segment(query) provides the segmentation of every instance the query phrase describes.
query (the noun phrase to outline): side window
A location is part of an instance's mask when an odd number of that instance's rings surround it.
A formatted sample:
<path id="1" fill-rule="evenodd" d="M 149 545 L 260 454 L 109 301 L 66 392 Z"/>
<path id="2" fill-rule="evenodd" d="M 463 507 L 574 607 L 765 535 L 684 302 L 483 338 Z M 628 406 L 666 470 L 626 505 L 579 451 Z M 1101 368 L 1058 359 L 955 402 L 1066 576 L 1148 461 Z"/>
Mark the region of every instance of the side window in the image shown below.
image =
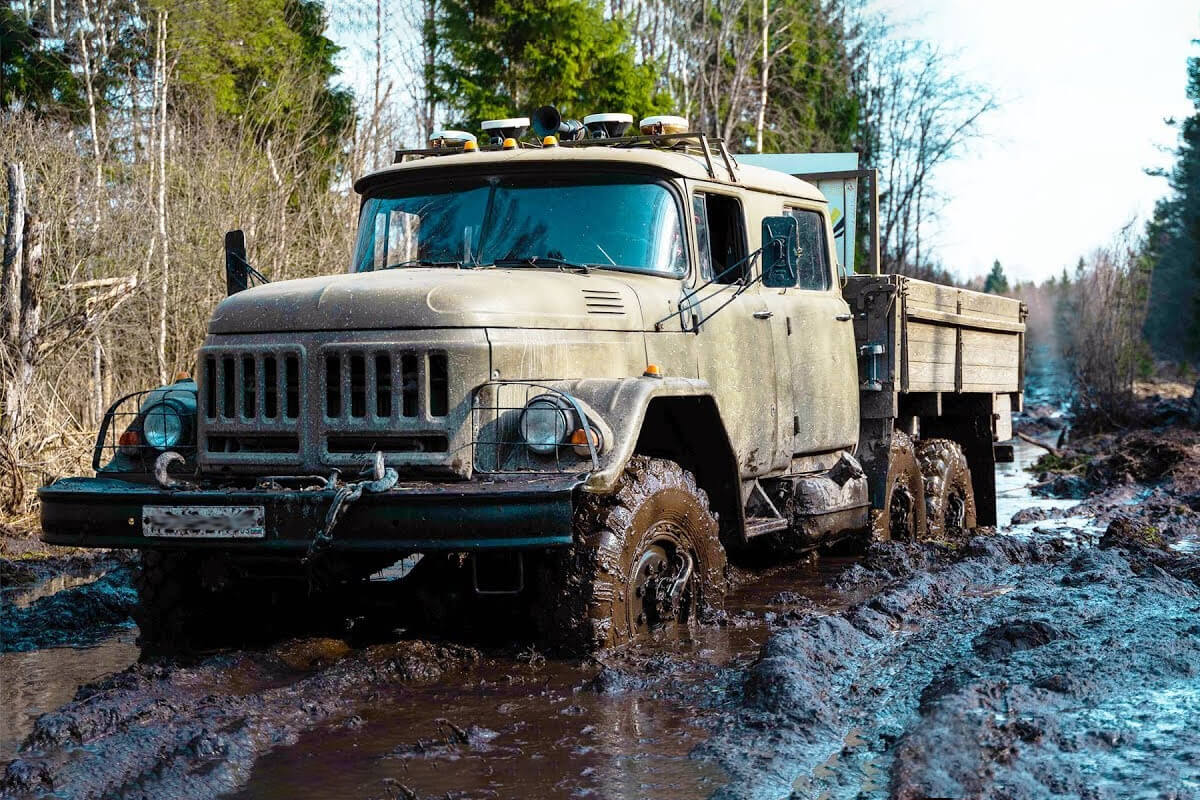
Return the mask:
<path id="1" fill-rule="evenodd" d="M 831 274 L 828 257 L 828 250 L 824 220 L 818 212 L 798 209 L 785 210 L 798 220 L 799 236 L 799 257 L 797 287 L 802 289 L 817 290 L 828 290 L 831 286 Z"/>
<path id="2" fill-rule="evenodd" d="M 701 279 L 726 284 L 736 284 L 749 278 L 748 264 L 744 263 L 747 251 L 742 209 L 736 198 L 721 195 L 700 193 L 693 197 L 693 208 L 697 229 L 697 245 L 700 255 Z M 739 262 L 743 262 L 739 268 L 731 268 Z"/>
<path id="3" fill-rule="evenodd" d="M 694 195 L 692 201 L 695 226 L 697 233 L 697 247 L 699 255 L 699 275 L 702 280 L 710 280 L 713 274 L 710 247 L 708 220 L 705 200 L 703 195 Z"/>

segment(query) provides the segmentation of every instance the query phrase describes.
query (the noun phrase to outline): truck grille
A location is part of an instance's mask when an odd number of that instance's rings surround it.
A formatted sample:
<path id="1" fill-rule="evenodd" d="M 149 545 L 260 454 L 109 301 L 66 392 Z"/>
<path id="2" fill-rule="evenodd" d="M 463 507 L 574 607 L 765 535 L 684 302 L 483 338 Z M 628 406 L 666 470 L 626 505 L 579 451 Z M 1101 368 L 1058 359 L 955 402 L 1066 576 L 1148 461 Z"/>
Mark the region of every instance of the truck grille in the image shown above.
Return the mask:
<path id="1" fill-rule="evenodd" d="M 396 352 L 340 347 L 324 349 L 321 374 L 323 379 L 323 408 L 325 419 L 347 421 L 368 419 L 385 420 L 401 417 L 412 419 L 425 415 L 435 418 L 446 417 L 449 407 L 447 354 L 437 352 Z"/>
<path id="2" fill-rule="evenodd" d="M 482 330 L 438 331 L 432 343 L 424 331 L 395 331 L 384 342 L 371 332 L 350 332 L 331 342 L 326 334 L 293 334 L 287 343 L 264 343 L 272 334 L 236 336 L 206 345 L 199 354 L 199 458 L 202 469 L 226 472 L 285 473 L 298 470 L 323 473 L 330 468 L 360 470 L 371 452 L 383 452 L 386 462 L 399 468 L 470 477 L 469 395 L 475 385 L 487 378 L 488 346 Z"/>
<path id="3" fill-rule="evenodd" d="M 300 417 L 300 399 L 302 394 L 300 364 L 302 355 L 298 352 L 278 352 L 244 351 L 239 353 L 206 356 L 203 361 L 202 383 L 204 391 L 204 406 L 206 418 L 210 420 L 254 420 L 271 427 Z"/>

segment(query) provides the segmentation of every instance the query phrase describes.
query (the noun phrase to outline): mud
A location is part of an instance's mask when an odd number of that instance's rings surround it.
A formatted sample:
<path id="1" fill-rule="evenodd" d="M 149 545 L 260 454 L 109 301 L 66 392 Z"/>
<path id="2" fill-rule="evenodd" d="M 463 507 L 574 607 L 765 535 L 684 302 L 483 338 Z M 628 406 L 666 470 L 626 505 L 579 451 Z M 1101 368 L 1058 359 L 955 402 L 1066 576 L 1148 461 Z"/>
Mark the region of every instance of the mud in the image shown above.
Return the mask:
<path id="1" fill-rule="evenodd" d="M 78 797 L 128 796 L 149 797 L 213 797 L 244 785 L 256 760 L 271 749 L 294 744 L 302 733 L 319 725 L 355 725 L 356 711 L 396 684 L 435 680 L 447 670 L 478 660 L 478 653 L 467 648 L 416 641 L 371 647 L 349 654 L 344 644 L 322 640 L 290 644 L 274 651 L 215 656 L 194 666 L 140 664 L 80 689 L 72 703 L 39 718 L 22 747 L 22 756 L 9 764 L 0 787 L 7 796 L 34 796 L 58 791 Z"/>
<path id="2" fill-rule="evenodd" d="M 1002 529 L 955 546 L 876 544 L 859 558 L 831 558 L 770 568 L 732 567 L 727 607 L 710 622 L 582 661 L 552 657 L 525 643 L 508 645 L 490 639 L 470 645 L 409 638 L 367 645 L 335 639 L 296 639 L 267 649 L 214 654 L 200 660 L 134 664 L 133 630 L 118 624 L 88 650 L 39 649 L 0 657 L 21 659 L 22 677 L 34 658 L 62 653 L 108 653 L 110 668 L 61 680 L 73 697 L 36 701 L 48 712 L 17 726 L 22 744 L 0 780 L 0 796 L 332 797 L 883 798 L 1200 797 L 1200 557 L 1194 553 L 1200 492 L 1200 438 L 1177 426 L 1076 438 L 1053 469 L 1025 470 L 1042 453 L 1033 445 L 1018 446 L 1019 463 L 998 470 Z M 33 592 L 6 606 L 3 621 L 31 641 L 40 619 L 30 609 L 67 607 L 68 592 L 122 584 L 118 564 L 87 584 Z M 1075 474 L 1086 484 L 1084 498 L 1036 500 L 1026 485 L 1043 480 Z M 87 630 L 65 635 L 68 642 L 87 644 Z"/>

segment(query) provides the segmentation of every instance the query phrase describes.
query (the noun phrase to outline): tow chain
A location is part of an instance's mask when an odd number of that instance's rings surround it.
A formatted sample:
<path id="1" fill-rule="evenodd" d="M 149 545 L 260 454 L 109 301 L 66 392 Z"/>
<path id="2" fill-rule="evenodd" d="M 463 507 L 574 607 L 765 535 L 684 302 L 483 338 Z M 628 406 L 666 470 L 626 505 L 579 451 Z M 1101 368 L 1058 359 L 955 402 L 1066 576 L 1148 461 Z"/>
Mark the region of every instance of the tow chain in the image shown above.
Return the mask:
<path id="1" fill-rule="evenodd" d="M 377 451 L 374 455 L 374 460 L 371 479 L 350 483 L 344 483 L 337 487 L 323 523 L 311 541 L 302 562 L 308 573 L 310 589 L 318 582 L 316 570 L 322 556 L 332 545 L 334 528 L 349 506 L 361 498 L 364 493 L 383 493 L 393 488 L 398 481 L 398 472 L 393 468 L 384 466 L 383 454 Z M 336 474 L 330 481 L 330 485 L 336 485 Z"/>

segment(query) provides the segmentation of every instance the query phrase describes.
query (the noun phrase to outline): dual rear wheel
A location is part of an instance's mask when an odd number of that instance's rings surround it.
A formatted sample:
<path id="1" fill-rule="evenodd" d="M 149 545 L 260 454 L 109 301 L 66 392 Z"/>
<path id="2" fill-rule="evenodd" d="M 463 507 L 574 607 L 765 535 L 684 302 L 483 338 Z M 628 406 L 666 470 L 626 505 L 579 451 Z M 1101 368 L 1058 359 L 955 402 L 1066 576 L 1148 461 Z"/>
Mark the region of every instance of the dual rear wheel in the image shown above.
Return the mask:
<path id="1" fill-rule="evenodd" d="M 884 503 L 875 520 L 875 538 L 905 541 L 928 540 L 955 544 L 964 541 L 976 525 L 976 511 L 969 465 L 960 445 L 948 439 L 932 438 L 915 442 L 905 434 L 896 431 L 892 438 Z"/>

